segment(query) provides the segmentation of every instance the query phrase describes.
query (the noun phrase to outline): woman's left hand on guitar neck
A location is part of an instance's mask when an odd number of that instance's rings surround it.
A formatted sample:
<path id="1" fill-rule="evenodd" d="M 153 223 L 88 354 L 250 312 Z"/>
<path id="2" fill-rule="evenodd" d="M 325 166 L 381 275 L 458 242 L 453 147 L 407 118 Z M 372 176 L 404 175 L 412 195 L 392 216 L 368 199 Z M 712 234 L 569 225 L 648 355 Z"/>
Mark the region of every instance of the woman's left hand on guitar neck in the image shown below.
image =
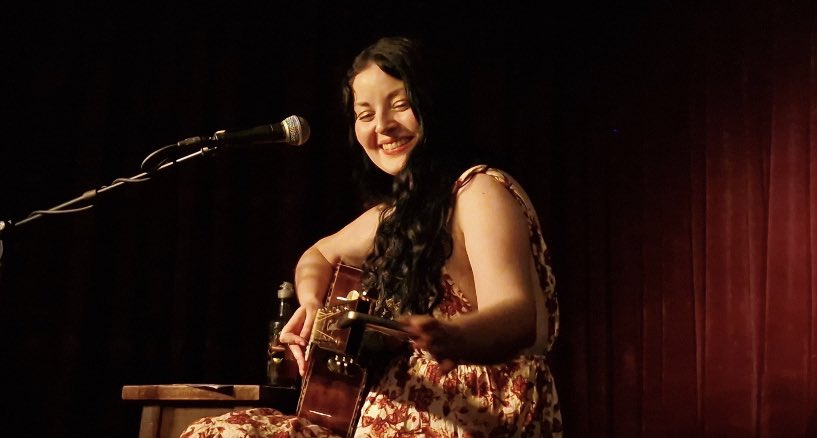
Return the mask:
<path id="1" fill-rule="evenodd" d="M 436 319 L 428 315 L 412 315 L 397 318 L 398 321 L 404 324 L 404 329 L 410 336 L 411 341 L 415 348 L 421 349 L 429 352 L 435 360 L 439 363 L 440 371 L 445 374 L 454 369 L 459 363 L 457 350 L 463 339 L 459 328 L 453 324 Z"/>

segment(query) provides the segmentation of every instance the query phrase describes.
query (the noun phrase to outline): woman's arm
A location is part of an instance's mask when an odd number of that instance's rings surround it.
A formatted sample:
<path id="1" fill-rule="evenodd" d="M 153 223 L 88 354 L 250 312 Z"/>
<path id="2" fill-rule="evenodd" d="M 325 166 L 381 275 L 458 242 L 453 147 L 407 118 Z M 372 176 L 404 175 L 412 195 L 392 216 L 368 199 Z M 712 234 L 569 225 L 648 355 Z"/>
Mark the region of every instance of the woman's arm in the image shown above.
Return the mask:
<path id="1" fill-rule="evenodd" d="M 473 276 L 478 310 L 450 322 L 441 321 L 428 317 L 411 317 L 406 320 L 413 331 L 416 345 L 428 350 L 447 368 L 453 367 L 453 362 L 481 363 L 486 364 L 503 362 L 516 356 L 536 340 L 536 294 L 539 288 L 530 246 L 529 223 L 519 203 L 505 187 L 489 175 L 478 174 L 459 192 L 454 211 L 452 234 L 456 245 L 464 245 Z"/>
<path id="2" fill-rule="evenodd" d="M 299 305 L 288 322 L 282 329 L 280 337 L 281 342 L 288 344 L 299 366 L 299 370 L 303 376 L 305 362 L 304 351 L 310 337 L 312 327 L 317 310 L 323 306 L 334 268 L 339 261 L 354 266 L 361 266 L 371 249 L 376 228 L 379 222 L 379 215 L 382 208 L 378 206 L 367 211 L 336 233 L 321 239 L 303 253 L 295 267 L 295 285 Z"/>

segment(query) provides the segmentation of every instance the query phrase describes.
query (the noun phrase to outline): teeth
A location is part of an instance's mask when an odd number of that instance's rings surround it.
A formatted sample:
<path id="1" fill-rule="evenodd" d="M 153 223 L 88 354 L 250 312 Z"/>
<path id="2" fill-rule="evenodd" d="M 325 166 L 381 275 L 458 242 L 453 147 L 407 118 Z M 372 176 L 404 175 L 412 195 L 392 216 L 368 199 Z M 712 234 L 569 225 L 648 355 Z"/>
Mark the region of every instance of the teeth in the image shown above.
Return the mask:
<path id="1" fill-rule="evenodd" d="M 391 143 L 383 144 L 382 147 L 385 151 L 390 151 L 395 149 L 403 145 L 408 141 L 404 139 L 400 139 L 396 141 Z"/>

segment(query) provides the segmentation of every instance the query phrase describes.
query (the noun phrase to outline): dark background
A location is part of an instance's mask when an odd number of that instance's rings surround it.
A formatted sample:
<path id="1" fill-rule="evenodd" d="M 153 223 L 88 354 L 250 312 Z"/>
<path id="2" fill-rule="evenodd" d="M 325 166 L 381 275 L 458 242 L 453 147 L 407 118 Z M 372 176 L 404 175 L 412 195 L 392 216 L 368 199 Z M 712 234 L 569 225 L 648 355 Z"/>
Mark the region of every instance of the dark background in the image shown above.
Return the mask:
<path id="1" fill-rule="evenodd" d="M 358 156 L 350 154 L 340 104 L 340 83 L 354 55 L 381 34 L 405 34 L 424 37 L 472 72 L 461 81 L 473 90 L 472 101 L 451 109 L 476 122 L 462 128 L 463 141 L 475 140 L 525 169 L 523 177 L 545 216 L 550 170 L 546 153 L 553 145 L 553 82 L 557 73 L 554 57 L 566 46 L 552 25 L 558 21 L 549 6 L 540 12 L 518 8 L 441 7 L 433 2 L 391 2 L 344 5 L 334 2 L 267 2 L 262 5 L 240 6 L 217 2 L 211 5 L 120 3 L 92 7 L 67 3 L 30 10 L 8 19 L 7 64 L 14 76 L 5 83 L 6 136 L 0 157 L 0 215 L 17 222 L 34 210 L 50 208 L 124 177 L 136 176 L 143 158 L 158 148 L 195 135 L 208 135 L 219 129 L 245 129 L 299 114 L 311 124 L 311 138 L 305 146 L 273 145 L 252 150 L 232 150 L 184 161 L 146 183 L 119 186 L 98 195 L 93 211 L 39 219 L 20 225 L 6 242 L 0 296 L 5 364 L 4 385 L 13 395 L 9 408 L 32 422 L 25 427 L 38 436 L 79 436 L 87 426 L 98 436 L 136 436 L 139 408 L 120 399 L 121 385 L 184 382 L 259 383 L 263 382 L 267 319 L 274 313 L 274 293 L 282 281 L 291 279 L 297 257 L 317 238 L 335 230 L 361 212 L 350 173 Z"/>
<path id="2" fill-rule="evenodd" d="M 616 294 L 628 295 L 626 256 L 641 257 L 639 287 L 649 287 L 649 252 L 638 237 L 638 225 L 649 223 L 649 202 L 676 197 L 674 182 L 688 180 L 695 159 L 691 120 L 697 90 L 744 82 L 748 76 L 717 74 L 735 51 L 771 55 L 785 45 L 787 32 L 814 42 L 814 7 L 805 1 L 774 8 L 771 2 L 629 2 L 612 5 L 576 2 L 543 2 L 533 5 L 379 1 L 375 2 L 270 2 L 249 6 L 223 2 L 192 6 L 179 4 L 27 5 L 3 17 L 3 140 L 0 144 L 0 219 L 20 221 L 33 211 L 52 207 L 141 172 L 138 165 L 152 151 L 185 138 L 276 123 L 295 113 L 311 124 L 311 138 L 305 146 L 274 145 L 248 150 L 226 150 L 181 162 L 144 183 L 117 186 L 98 195 L 92 211 L 33 220 L 5 235 L 0 282 L 0 322 L 4 416 L 33 436 L 136 436 L 140 408 L 119 399 L 122 385 L 190 382 L 261 383 L 264 377 L 267 320 L 274 312 L 274 294 L 281 281 L 290 281 L 297 258 L 314 240 L 339 228 L 361 211 L 351 174 L 357 155 L 350 154 L 340 104 L 340 82 L 355 53 L 381 35 L 402 34 L 423 37 L 449 56 L 448 62 L 465 72 L 451 88 L 466 91 L 467 99 L 449 110 L 462 113 L 462 140 L 496 157 L 493 163 L 511 172 L 527 190 L 539 212 L 553 258 L 562 308 L 562 335 L 551 358 L 568 431 L 574 436 L 632 436 L 651 431 L 676 414 L 650 414 L 649 375 L 621 383 L 618 365 L 638 356 L 647 371 L 648 312 L 634 311 L 640 320 L 603 317 L 618 312 Z M 740 426 L 708 427 L 717 422 L 692 401 L 678 418 L 695 419 L 674 431 L 695 435 L 721 430 L 765 436 L 775 429 L 757 418 Z M 614 392 L 618 384 L 632 389 L 620 406 Z M 633 343 L 621 352 L 612 332 Z M 634 407 L 616 424 L 617 406 Z M 713 49 L 711 42 L 736 41 Z M 771 72 L 759 82 L 768 86 Z"/>

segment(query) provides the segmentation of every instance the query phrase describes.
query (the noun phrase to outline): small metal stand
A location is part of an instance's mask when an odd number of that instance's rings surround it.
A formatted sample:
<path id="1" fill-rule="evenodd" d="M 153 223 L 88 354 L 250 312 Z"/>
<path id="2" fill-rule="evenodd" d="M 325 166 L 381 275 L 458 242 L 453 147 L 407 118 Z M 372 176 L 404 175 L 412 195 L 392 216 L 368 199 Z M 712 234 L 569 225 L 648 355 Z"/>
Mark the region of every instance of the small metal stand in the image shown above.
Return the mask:
<path id="1" fill-rule="evenodd" d="M 2 273 L 3 263 L 5 259 L 8 245 L 4 248 L 3 241 L 8 242 L 17 228 L 44 216 L 75 213 L 90 210 L 94 206 L 93 202 L 99 194 L 107 192 L 127 183 L 136 183 L 148 181 L 159 172 L 184 161 L 200 156 L 211 155 L 215 152 L 216 148 L 209 144 L 210 140 L 194 137 L 164 148 L 150 155 L 142 164 L 143 169 L 148 168 L 149 170 L 129 178 L 119 178 L 113 181 L 111 185 L 89 190 L 78 197 L 46 210 L 36 210 L 32 212 L 25 218 L 19 221 L 5 220 L 0 220 L 0 274 Z M 183 146 L 197 145 L 206 144 L 195 152 L 180 158 L 167 158 L 168 153 L 178 153 Z M 149 160 L 156 159 L 159 151 L 165 156 L 149 167 Z"/>

